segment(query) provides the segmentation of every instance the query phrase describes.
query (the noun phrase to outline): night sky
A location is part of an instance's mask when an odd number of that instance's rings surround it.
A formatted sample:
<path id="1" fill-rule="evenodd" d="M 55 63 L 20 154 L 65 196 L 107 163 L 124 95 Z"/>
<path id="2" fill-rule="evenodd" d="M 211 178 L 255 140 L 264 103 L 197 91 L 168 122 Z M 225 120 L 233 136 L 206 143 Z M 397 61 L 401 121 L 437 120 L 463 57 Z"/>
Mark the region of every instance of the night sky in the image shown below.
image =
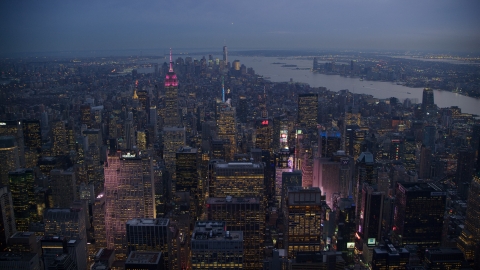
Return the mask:
<path id="1" fill-rule="evenodd" d="M 292 1 L 274 0 L 248 0 L 236 1 L 222 0 L 136 1 L 132 0 L 62 1 L 41 0 L 31 1 L 23 0 L 19 1 L 1 0 L 0 5 L 0 53 L 4 55 L 10 53 L 33 52 L 74 51 L 163 50 L 169 47 L 181 49 L 219 49 L 225 44 L 232 50 L 259 49 L 320 49 L 423 50 L 466 52 L 480 52 L 480 1 L 476 0 L 328 0 L 300 0 Z"/>

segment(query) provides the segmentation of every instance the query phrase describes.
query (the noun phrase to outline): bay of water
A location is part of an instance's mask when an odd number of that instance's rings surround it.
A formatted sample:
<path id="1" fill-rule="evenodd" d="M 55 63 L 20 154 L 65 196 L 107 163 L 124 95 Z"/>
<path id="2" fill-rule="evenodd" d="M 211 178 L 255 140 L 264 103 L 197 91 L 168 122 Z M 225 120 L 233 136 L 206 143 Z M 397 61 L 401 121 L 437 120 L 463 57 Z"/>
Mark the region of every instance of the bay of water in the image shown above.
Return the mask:
<path id="1" fill-rule="evenodd" d="M 287 82 L 291 79 L 295 82 L 307 83 L 313 87 L 325 87 L 330 90 L 337 91 L 347 89 L 351 92 L 373 95 L 371 96 L 381 99 L 395 97 L 402 101 L 407 98 L 419 103 L 422 101 L 422 94 L 423 88 L 412 88 L 390 82 L 370 81 L 362 81 L 358 78 L 350 78 L 337 75 L 330 75 L 314 73 L 310 70 L 313 65 L 313 61 L 300 59 L 292 57 L 285 58 L 271 57 L 258 57 L 236 56 L 230 58 L 230 62 L 237 59 L 247 67 L 252 67 L 257 74 L 267 77 L 273 82 Z M 434 97 L 435 103 L 440 108 L 455 106 L 461 107 L 463 113 L 468 113 L 480 115 L 480 99 L 465 96 L 455 93 L 444 91 L 434 90 Z M 283 64 L 271 64 L 275 62 L 278 63 L 284 63 L 288 65 L 296 65 L 298 69 L 286 67 L 282 67 Z"/>

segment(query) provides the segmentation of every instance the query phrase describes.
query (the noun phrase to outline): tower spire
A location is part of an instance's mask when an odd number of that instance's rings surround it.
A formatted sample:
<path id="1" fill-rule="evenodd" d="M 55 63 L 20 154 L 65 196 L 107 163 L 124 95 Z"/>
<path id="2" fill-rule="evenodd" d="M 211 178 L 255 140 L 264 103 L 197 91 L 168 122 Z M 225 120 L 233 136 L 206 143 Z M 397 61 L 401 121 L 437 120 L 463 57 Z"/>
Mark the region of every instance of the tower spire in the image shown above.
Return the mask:
<path id="1" fill-rule="evenodd" d="M 169 72 L 173 72 L 173 67 L 172 54 L 172 50 L 170 47 L 170 61 Z"/>

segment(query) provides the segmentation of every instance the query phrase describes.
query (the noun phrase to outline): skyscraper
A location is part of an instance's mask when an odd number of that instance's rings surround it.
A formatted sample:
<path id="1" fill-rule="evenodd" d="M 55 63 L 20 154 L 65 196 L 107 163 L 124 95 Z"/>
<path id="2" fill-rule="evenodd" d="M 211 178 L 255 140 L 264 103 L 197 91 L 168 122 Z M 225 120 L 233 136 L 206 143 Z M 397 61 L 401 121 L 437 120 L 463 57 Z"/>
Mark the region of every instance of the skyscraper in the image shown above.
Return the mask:
<path id="1" fill-rule="evenodd" d="M 175 191 L 176 193 L 181 192 L 187 193 L 190 198 L 190 213 L 194 221 L 201 213 L 201 205 L 200 200 L 202 197 L 202 193 L 199 187 L 198 160 L 197 149 L 185 146 L 178 149 L 176 155 L 176 168 Z"/>
<path id="2" fill-rule="evenodd" d="M 166 218 L 159 218 L 157 219 L 149 218 L 143 219 L 133 219 L 126 222 L 126 233 L 128 248 L 128 253 L 135 251 L 161 251 L 165 261 L 165 269 L 172 269 L 168 267 L 168 256 L 171 252 L 169 248 L 172 235 L 169 227 L 170 225 L 170 220 Z"/>
<path id="3" fill-rule="evenodd" d="M 196 224 L 191 237 L 191 265 L 193 270 L 202 269 L 216 269 L 237 270 L 244 269 L 243 262 L 244 264 L 243 231 L 229 231 L 225 230 L 226 222 L 218 221 L 199 221 Z"/>
<path id="4" fill-rule="evenodd" d="M 7 244 L 7 240 L 16 232 L 15 218 L 14 213 L 13 204 L 11 192 L 10 193 L 5 185 L 0 188 L 0 251 L 2 251 L 6 248 Z"/>
<path id="5" fill-rule="evenodd" d="M 18 231 L 28 231 L 30 222 L 32 222 L 36 215 L 36 210 L 35 205 L 36 203 L 34 195 L 34 174 L 33 170 L 29 169 L 17 169 L 17 170 L 9 172 L 8 176 L 10 183 L 9 187 L 10 187 L 12 197 L 14 214 L 15 214 L 16 227 Z"/>
<path id="6" fill-rule="evenodd" d="M 468 189 L 472 180 L 474 171 L 475 152 L 472 150 L 467 148 L 463 148 L 458 152 L 457 157 L 457 168 L 455 180 L 458 188 L 457 193 L 462 199 L 467 199 Z"/>
<path id="7" fill-rule="evenodd" d="M 9 186 L 9 182 L 8 173 L 15 170 L 20 167 L 18 146 L 14 136 L 0 136 L 0 183 L 5 186 Z"/>
<path id="8" fill-rule="evenodd" d="M 226 153 L 226 161 L 233 161 L 234 154 L 236 153 L 237 140 L 236 139 L 236 114 L 235 107 L 232 107 L 229 100 L 226 102 L 221 104 L 219 108 L 218 117 L 216 122 L 217 126 L 218 134 L 218 138 L 221 139 L 228 140 L 229 142 Z"/>
<path id="9" fill-rule="evenodd" d="M 434 93 L 432 89 L 430 88 L 424 88 L 423 92 L 422 101 L 422 113 L 423 111 L 424 115 L 429 115 L 434 113 L 432 112 L 435 112 Z"/>
<path id="10" fill-rule="evenodd" d="M 263 163 L 239 162 L 234 162 L 230 163 L 216 163 L 214 169 L 214 178 L 210 186 L 211 190 L 210 197 L 224 197 L 228 196 L 241 197 L 255 197 L 263 199 L 264 195 L 264 167 Z"/>
<path id="11" fill-rule="evenodd" d="M 51 184 L 53 204 L 54 207 L 66 208 L 70 207 L 72 203 L 77 197 L 77 193 L 75 172 L 74 172 L 72 167 L 68 170 L 64 170 L 56 169 L 50 171 L 51 177 Z"/>
<path id="12" fill-rule="evenodd" d="M 410 244 L 414 244 L 423 248 L 439 246 L 441 242 L 444 217 L 446 206 L 446 192 L 435 183 L 398 182 L 396 186 L 396 195 L 394 215 L 394 221 L 393 234 L 400 243 L 405 245 Z"/>
<path id="13" fill-rule="evenodd" d="M 24 153 L 24 137 L 22 125 L 21 121 L 0 121 L 0 136 L 13 136 L 15 139 L 18 150 L 17 148 L 19 159 L 19 166 L 23 167 L 25 166 Z"/>
<path id="14" fill-rule="evenodd" d="M 263 207 L 263 203 L 260 199 L 255 197 L 239 198 L 235 198 L 230 195 L 225 198 L 220 198 L 216 197 L 208 198 L 206 203 L 207 207 L 207 216 L 208 220 L 221 220 L 226 222 L 226 230 L 231 231 L 243 231 L 244 260 L 243 269 L 261 269 L 264 256 L 264 241 L 265 219 L 265 212 Z"/>
<path id="15" fill-rule="evenodd" d="M 305 94 L 298 94 L 298 116 L 297 121 L 299 125 L 304 126 L 308 129 L 316 129 L 318 122 L 318 94 L 310 93 Z"/>
<path id="16" fill-rule="evenodd" d="M 288 257 L 292 259 L 296 257 L 297 252 L 304 251 L 314 251 L 318 252 L 322 250 L 321 238 L 322 232 L 322 209 L 321 192 L 318 187 L 288 187 L 287 199 L 285 215 L 285 225 L 286 231 L 285 245 L 288 253 Z"/>
<path id="17" fill-rule="evenodd" d="M 165 88 L 165 111 L 164 126 L 172 127 L 176 127 L 181 126 L 181 121 L 179 113 L 178 102 L 178 80 L 177 76 L 173 70 L 173 64 L 171 50 L 170 53 L 170 64 L 168 73 L 166 74 L 164 86 Z"/>
<path id="18" fill-rule="evenodd" d="M 153 174 L 144 173 L 144 168 L 142 158 L 137 152 L 124 152 L 118 151 L 109 154 L 105 166 L 105 183 L 104 187 L 105 197 L 105 223 L 107 248 L 116 250 L 116 259 L 125 259 L 127 254 L 126 230 L 125 225 L 128 220 L 139 218 L 153 218 L 155 214 L 155 206 L 149 202 L 154 202 L 153 178 Z"/>
<path id="19" fill-rule="evenodd" d="M 227 46 L 223 46 L 223 60 L 225 64 L 226 66 L 228 62 L 228 57 Z"/>
<path id="20" fill-rule="evenodd" d="M 478 243 L 480 243 L 480 178 L 480 174 L 477 172 L 471 183 L 469 190 L 467 202 L 467 208 L 465 220 L 465 226 L 460 235 L 457 246 L 464 253 L 466 260 L 472 260 L 480 255 L 478 252 Z"/>

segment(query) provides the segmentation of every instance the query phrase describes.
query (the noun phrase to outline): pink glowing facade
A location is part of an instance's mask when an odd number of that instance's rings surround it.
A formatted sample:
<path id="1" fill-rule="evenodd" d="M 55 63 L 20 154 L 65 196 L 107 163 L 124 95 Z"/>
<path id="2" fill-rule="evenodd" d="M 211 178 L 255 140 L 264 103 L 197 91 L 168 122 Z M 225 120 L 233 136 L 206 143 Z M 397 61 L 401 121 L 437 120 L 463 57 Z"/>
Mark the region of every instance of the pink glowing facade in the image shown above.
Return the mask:
<path id="1" fill-rule="evenodd" d="M 180 119 L 178 108 L 178 79 L 176 74 L 174 73 L 173 68 L 172 54 L 170 50 L 170 64 L 169 71 L 166 75 L 164 84 L 165 88 L 165 114 L 164 125 L 172 127 L 173 126 L 181 126 Z"/>
<path id="2" fill-rule="evenodd" d="M 109 154 L 104 170 L 105 178 L 104 190 L 105 206 L 105 227 L 107 248 L 111 249 L 115 249 L 117 259 L 125 259 L 127 254 L 126 229 L 126 225 L 127 221 L 137 218 L 155 218 L 155 209 L 153 203 L 153 179 L 151 174 L 146 174 L 144 168 L 146 164 L 145 159 L 141 157 L 136 153 L 127 153 L 119 151 L 114 153 Z"/>

